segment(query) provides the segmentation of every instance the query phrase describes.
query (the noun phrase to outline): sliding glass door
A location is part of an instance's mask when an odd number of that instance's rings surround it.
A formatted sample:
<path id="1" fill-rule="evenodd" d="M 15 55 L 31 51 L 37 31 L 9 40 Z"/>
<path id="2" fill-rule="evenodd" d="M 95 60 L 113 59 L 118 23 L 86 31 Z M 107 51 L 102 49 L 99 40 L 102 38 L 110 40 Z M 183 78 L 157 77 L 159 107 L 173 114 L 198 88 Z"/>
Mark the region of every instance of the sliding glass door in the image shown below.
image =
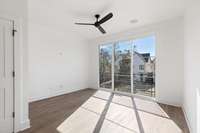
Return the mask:
<path id="1" fill-rule="evenodd" d="M 155 97 L 155 65 L 156 61 L 155 50 L 155 36 L 148 36 L 146 37 L 137 39 L 129 41 L 120 41 L 115 43 L 103 45 L 100 45 L 99 52 L 99 84 L 100 88 L 104 88 L 111 89 L 114 91 L 124 92 L 128 93 L 132 93 L 142 95 L 153 97 Z"/>
<path id="2" fill-rule="evenodd" d="M 99 84 L 101 85 L 98 85 L 102 88 L 112 89 L 112 60 L 113 48 L 112 44 L 108 44 L 106 45 L 101 45 L 99 49 L 100 50 L 99 55 Z"/>
<path id="3" fill-rule="evenodd" d="M 133 68 L 132 66 L 133 72 L 133 91 L 136 95 L 137 94 L 154 97 L 155 95 L 155 60 L 156 62 L 155 53 L 155 37 L 153 36 L 147 36 L 149 37 L 141 38 L 137 39 L 133 41 L 133 59 L 132 57 L 133 64 Z"/>
<path id="4" fill-rule="evenodd" d="M 124 42 L 119 42 L 114 45 L 114 90 L 124 92 L 131 92 L 131 54 L 132 48 L 131 43 L 127 41 L 122 41 Z"/>

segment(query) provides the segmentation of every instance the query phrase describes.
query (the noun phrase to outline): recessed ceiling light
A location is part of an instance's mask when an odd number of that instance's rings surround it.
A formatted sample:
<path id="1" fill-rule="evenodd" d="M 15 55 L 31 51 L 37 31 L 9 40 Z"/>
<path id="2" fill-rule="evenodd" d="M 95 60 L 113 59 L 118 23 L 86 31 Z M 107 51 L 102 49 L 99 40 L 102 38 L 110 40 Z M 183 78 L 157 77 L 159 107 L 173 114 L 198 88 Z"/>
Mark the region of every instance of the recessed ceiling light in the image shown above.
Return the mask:
<path id="1" fill-rule="evenodd" d="M 133 24 L 138 22 L 138 20 L 137 19 L 134 19 L 130 20 L 130 24 L 131 22 Z"/>

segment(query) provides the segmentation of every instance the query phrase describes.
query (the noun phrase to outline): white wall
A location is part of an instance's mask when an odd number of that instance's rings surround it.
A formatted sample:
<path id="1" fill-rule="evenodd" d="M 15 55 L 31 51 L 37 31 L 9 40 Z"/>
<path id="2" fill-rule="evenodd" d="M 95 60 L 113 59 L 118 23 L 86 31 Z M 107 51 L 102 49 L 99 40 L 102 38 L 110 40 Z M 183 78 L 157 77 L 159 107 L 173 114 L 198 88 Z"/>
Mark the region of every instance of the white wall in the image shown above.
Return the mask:
<path id="1" fill-rule="evenodd" d="M 16 115 L 15 120 L 15 131 L 18 131 L 24 128 L 29 127 L 28 108 L 28 102 L 27 85 L 27 81 L 28 77 L 27 68 L 27 40 L 27 25 L 26 21 L 27 17 L 27 0 L 0 0 L 0 17 L 10 19 L 15 21 L 16 28 L 18 31 L 15 38 L 15 66 L 16 73 L 15 92 L 15 105 L 16 103 L 15 110 Z"/>
<path id="2" fill-rule="evenodd" d="M 156 55 L 157 59 L 156 64 L 156 99 L 160 102 L 179 106 L 181 105 L 183 85 L 183 17 L 174 18 L 174 19 L 159 23 L 123 32 L 116 34 L 95 39 L 90 41 L 90 60 L 89 75 L 90 73 L 89 80 L 89 87 L 94 88 L 98 88 L 98 45 L 103 44 L 107 42 L 111 42 L 119 40 L 125 40 L 132 39 L 146 35 L 156 34 Z"/>
<path id="3" fill-rule="evenodd" d="M 29 84 L 29 100 L 33 101 L 50 97 L 78 90 L 87 88 L 88 86 L 88 47 L 87 43 L 72 31 L 62 30 L 55 27 L 34 22 L 29 19 L 29 24 L 28 28 L 29 28 L 28 34 L 29 40 L 29 73 L 30 77 Z"/>
<path id="4" fill-rule="evenodd" d="M 191 133 L 199 133 L 200 131 L 197 131 L 197 125 L 200 125 L 200 123 L 197 123 L 197 97 L 197 89 L 200 89 L 200 39 L 200 1 L 198 0 L 194 0 L 192 1 L 188 0 L 186 13 L 185 16 L 185 39 L 184 56 L 185 54 L 184 61 L 184 66 L 185 66 L 184 70 L 185 76 L 184 83 L 184 98 L 183 105 L 188 121 L 188 123 L 190 127 Z"/>

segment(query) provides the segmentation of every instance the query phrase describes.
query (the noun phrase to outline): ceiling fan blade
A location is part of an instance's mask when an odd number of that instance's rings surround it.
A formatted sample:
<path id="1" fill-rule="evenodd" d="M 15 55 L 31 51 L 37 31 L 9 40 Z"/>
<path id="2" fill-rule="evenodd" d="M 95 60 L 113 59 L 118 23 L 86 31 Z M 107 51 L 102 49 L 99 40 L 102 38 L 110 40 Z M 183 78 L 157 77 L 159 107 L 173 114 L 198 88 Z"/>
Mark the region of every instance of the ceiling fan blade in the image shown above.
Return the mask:
<path id="1" fill-rule="evenodd" d="M 98 23 L 101 24 L 107 21 L 113 17 L 113 15 L 114 14 L 110 13 L 108 14 L 99 21 Z"/>
<path id="2" fill-rule="evenodd" d="M 101 31 L 101 33 L 105 34 L 107 32 L 100 26 L 96 27 Z"/>
<path id="3" fill-rule="evenodd" d="M 76 23 L 74 24 L 81 25 L 93 25 L 95 24 L 87 23 Z"/>

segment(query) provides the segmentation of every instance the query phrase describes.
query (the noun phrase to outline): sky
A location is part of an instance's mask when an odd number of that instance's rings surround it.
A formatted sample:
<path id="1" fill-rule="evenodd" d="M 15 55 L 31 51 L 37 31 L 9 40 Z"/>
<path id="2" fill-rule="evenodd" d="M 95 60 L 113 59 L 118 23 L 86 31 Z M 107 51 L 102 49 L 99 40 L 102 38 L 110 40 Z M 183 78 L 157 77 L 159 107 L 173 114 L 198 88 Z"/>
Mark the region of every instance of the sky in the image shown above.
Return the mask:
<path id="1" fill-rule="evenodd" d="M 119 51 L 130 50 L 133 44 L 134 47 L 136 52 L 137 51 L 139 53 L 150 53 L 150 56 L 155 56 L 155 36 L 147 36 L 149 37 L 140 38 L 135 40 L 129 41 L 121 41 L 117 43 L 116 42 L 115 49 L 116 50 L 118 50 L 116 51 L 121 50 Z M 106 48 L 108 51 L 109 49 L 112 50 L 112 44 L 108 45 L 105 45 L 100 48 Z"/>
<path id="2" fill-rule="evenodd" d="M 131 41 L 122 41 L 117 43 L 116 46 L 117 50 L 121 50 L 122 51 L 131 49 L 131 43 L 134 47 L 136 52 L 137 51 L 139 53 L 150 53 L 151 56 L 155 56 L 155 36 L 147 36 L 149 37 L 141 38 Z"/>
<path id="3" fill-rule="evenodd" d="M 134 40 L 134 45 L 137 52 L 142 53 L 150 53 L 151 56 L 155 56 L 155 36 L 148 36 L 150 37 L 146 37 L 141 39 Z"/>

